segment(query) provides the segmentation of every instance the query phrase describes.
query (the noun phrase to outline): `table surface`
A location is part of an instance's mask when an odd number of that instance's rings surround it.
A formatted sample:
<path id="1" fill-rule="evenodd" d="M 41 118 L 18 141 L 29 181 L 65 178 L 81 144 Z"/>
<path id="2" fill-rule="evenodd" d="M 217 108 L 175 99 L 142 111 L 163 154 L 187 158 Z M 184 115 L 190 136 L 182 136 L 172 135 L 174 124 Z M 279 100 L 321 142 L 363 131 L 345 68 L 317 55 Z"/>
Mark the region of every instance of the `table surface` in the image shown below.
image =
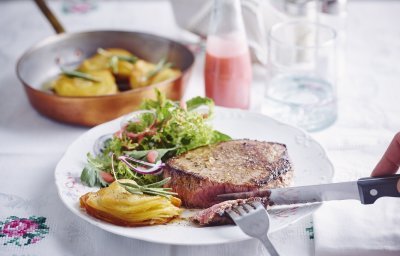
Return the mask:
<path id="1" fill-rule="evenodd" d="M 121 237 L 98 229 L 77 218 L 59 202 L 53 176 L 55 166 L 70 143 L 89 129 L 54 122 L 38 114 L 30 105 L 15 72 L 16 60 L 33 44 L 55 33 L 31 1 L 0 1 L 0 176 L 0 224 L 12 215 L 24 218 L 31 216 L 42 216 L 46 218 L 46 225 L 43 229 L 43 238 L 23 244 L 5 244 L 0 236 L 0 255 L 104 255 L 109 254 L 130 255 L 260 255 L 264 253 L 259 243 L 253 240 L 230 244 L 207 246 L 173 246 L 150 243 Z M 400 2 L 392 1 L 353 1 L 348 4 L 348 19 L 346 76 L 338 88 L 339 110 L 338 120 L 328 129 L 312 134 L 326 149 L 335 167 L 335 181 L 351 180 L 368 175 L 392 137 L 400 128 L 399 110 L 400 80 L 400 30 L 399 24 Z M 171 7 L 167 1 L 147 1 L 118 2 L 99 2 L 97 9 L 85 15 L 61 13 L 61 2 L 51 2 L 51 6 L 69 32 L 97 29 L 114 29 L 147 31 L 179 40 L 188 39 L 175 23 Z M 314 251 L 312 236 L 312 216 L 271 235 L 282 255 L 312 255 Z M 204 94 L 202 74 L 203 59 L 199 54 L 185 98 Z M 257 102 L 264 83 L 262 76 L 256 76 L 253 89 L 254 98 Z M 258 104 L 254 104 L 253 110 L 258 111 Z"/>

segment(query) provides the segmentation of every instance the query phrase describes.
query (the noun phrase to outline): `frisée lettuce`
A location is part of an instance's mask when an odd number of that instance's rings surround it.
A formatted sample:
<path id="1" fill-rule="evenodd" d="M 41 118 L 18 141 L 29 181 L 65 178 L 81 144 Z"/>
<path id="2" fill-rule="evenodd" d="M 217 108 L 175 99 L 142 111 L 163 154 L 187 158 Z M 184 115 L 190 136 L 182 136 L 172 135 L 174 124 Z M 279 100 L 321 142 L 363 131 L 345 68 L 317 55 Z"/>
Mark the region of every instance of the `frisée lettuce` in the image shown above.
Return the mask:
<path id="1" fill-rule="evenodd" d="M 81 174 L 81 181 L 88 186 L 106 186 L 112 181 L 114 176 L 118 179 L 132 179 L 140 185 L 150 184 L 162 180 L 162 175 L 144 174 L 136 172 L 129 168 L 125 162 L 118 159 L 121 156 L 148 162 L 154 164 L 159 164 L 176 155 L 198 147 L 225 141 L 232 140 L 229 136 L 213 129 L 211 125 L 208 121 L 213 116 L 214 104 L 211 99 L 204 97 L 196 97 L 184 102 L 175 102 L 166 98 L 163 94 L 158 91 L 156 100 L 146 100 L 142 105 L 140 110 L 129 115 L 122 122 L 120 130 L 116 131 L 111 138 L 105 142 L 101 151 L 95 155 L 88 153 L 87 157 L 88 161 Z"/>

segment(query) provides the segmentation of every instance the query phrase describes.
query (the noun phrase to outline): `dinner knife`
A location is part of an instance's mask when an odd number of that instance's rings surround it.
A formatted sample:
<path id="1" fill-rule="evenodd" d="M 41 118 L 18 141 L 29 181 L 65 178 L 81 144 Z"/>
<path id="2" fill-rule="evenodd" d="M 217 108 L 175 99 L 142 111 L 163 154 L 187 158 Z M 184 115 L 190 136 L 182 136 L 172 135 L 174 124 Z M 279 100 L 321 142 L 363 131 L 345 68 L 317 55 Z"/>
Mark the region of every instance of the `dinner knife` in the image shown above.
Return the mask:
<path id="1" fill-rule="evenodd" d="M 304 186 L 282 188 L 259 190 L 245 192 L 221 194 L 216 197 L 220 201 L 235 199 L 254 197 L 269 197 L 272 204 L 278 205 L 299 204 L 310 203 L 334 200 L 344 200 L 353 199 L 358 200 L 363 204 L 373 204 L 378 198 L 385 197 L 400 197 L 400 174 L 384 177 L 370 177 L 362 178 L 356 181 L 324 184 Z"/>

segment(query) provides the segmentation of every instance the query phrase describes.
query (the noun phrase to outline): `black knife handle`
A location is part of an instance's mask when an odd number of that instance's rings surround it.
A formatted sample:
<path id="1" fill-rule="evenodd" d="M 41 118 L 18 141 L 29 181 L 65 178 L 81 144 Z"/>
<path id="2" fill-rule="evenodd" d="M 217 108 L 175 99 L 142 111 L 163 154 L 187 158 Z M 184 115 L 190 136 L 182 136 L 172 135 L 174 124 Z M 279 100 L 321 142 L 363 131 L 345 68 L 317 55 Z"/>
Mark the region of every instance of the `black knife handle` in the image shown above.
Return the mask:
<path id="1" fill-rule="evenodd" d="M 362 204 L 373 204 L 378 198 L 383 197 L 400 197 L 400 174 L 384 177 L 372 177 L 362 178 L 357 181 L 360 196 L 360 200 Z"/>

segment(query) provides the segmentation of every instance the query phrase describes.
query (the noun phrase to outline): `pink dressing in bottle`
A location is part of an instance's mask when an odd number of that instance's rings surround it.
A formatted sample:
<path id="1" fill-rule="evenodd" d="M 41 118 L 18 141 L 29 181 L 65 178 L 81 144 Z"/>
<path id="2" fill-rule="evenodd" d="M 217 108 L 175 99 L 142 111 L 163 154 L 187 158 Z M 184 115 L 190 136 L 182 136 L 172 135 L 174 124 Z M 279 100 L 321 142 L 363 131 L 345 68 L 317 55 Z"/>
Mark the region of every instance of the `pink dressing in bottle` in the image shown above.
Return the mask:
<path id="1" fill-rule="evenodd" d="M 248 109 L 250 104 L 250 88 L 252 80 L 252 73 L 250 57 L 246 41 L 238 39 L 222 38 L 211 36 L 207 42 L 207 46 L 205 68 L 205 80 L 206 96 L 212 98 L 215 102 L 216 105 L 236 108 Z"/>

